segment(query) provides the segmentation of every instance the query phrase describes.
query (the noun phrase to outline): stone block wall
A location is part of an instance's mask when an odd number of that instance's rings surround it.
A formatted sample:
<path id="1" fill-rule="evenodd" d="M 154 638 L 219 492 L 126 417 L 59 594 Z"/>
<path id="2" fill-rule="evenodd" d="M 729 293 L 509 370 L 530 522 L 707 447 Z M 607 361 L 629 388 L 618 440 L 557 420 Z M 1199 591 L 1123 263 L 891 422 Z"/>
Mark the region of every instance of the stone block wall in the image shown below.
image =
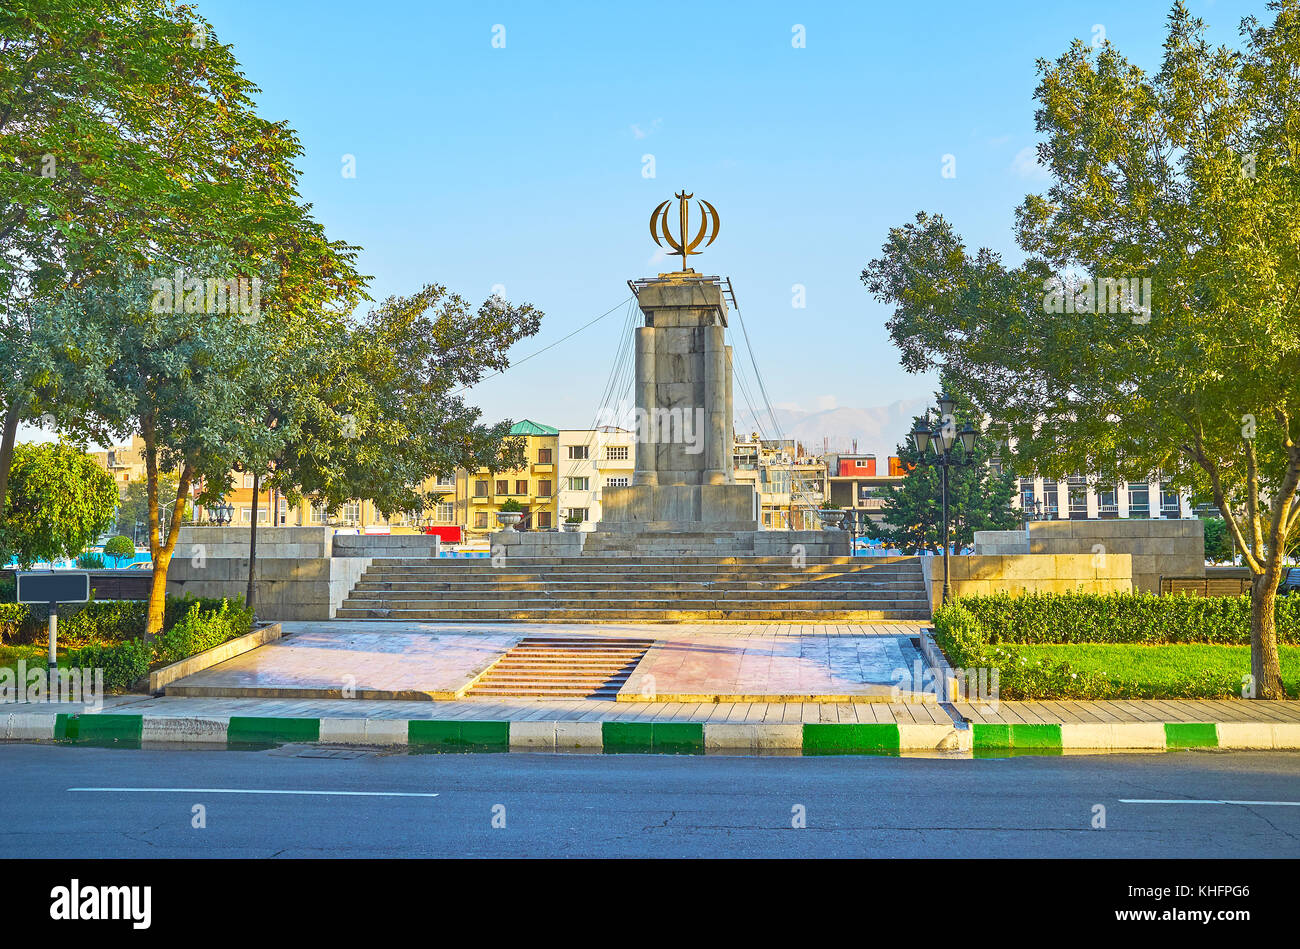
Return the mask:
<path id="1" fill-rule="evenodd" d="M 1127 554 L 1108 554 L 1103 560 L 1090 554 L 1035 554 L 1002 556 L 958 555 L 950 557 L 952 573 L 950 584 L 953 596 L 967 596 L 1003 592 L 1018 594 L 1029 592 L 1087 592 L 1104 593 L 1133 591 L 1132 558 Z M 943 556 L 920 557 L 924 574 L 929 584 L 932 604 L 937 607 L 942 601 L 944 566 Z"/>
<path id="2" fill-rule="evenodd" d="M 1030 554 L 1088 554 L 1103 553 L 1108 557 L 1119 554 L 1131 556 L 1133 589 L 1159 593 L 1160 576 L 1205 577 L 1204 528 L 1200 519 L 1114 519 L 1110 520 L 1070 520 L 1030 522 L 1028 526 Z"/>
<path id="3" fill-rule="evenodd" d="M 276 527 L 259 529 L 255 605 L 259 619 L 275 621 L 319 619 L 331 619 L 375 555 L 363 555 L 355 549 L 345 556 L 332 556 L 335 536 L 329 527 Z M 247 593 L 249 532 L 248 526 L 236 527 L 182 527 L 168 575 L 167 592 L 171 595 L 217 596 L 234 597 Z M 365 542 L 385 535 L 337 535 Z M 427 539 L 417 534 L 415 539 L 423 541 Z"/>

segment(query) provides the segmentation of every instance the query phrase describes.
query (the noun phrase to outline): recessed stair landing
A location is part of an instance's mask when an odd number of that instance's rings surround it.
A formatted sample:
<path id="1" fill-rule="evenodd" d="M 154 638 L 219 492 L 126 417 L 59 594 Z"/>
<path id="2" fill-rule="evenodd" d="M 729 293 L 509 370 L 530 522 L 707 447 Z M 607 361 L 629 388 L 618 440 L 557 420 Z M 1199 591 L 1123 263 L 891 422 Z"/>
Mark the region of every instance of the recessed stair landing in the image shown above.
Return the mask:
<path id="1" fill-rule="evenodd" d="M 509 650 L 476 681 L 467 694 L 473 697 L 511 697 L 613 699 L 654 641 L 647 639 L 572 637 L 526 637 Z"/>

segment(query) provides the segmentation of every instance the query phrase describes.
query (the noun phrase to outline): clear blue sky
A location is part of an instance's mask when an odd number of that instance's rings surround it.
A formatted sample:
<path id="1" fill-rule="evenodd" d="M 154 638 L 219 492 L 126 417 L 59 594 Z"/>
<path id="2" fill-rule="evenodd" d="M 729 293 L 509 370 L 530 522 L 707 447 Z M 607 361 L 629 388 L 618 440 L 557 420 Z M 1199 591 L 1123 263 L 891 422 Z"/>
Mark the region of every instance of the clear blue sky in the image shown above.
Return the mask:
<path id="1" fill-rule="evenodd" d="M 947 214 L 971 244 L 987 244 L 1014 256 L 1010 230 L 1014 206 L 1043 183 L 1016 157 L 1034 142 L 1035 58 L 1058 56 L 1075 36 L 1090 40 L 1097 23 L 1125 54 L 1149 69 L 1157 63 L 1170 3 L 1159 0 L 1070 2 L 622 3 L 497 3 L 199 0 L 197 5 L 260 88 L 259 112 L 291 123 L 304 141 L 303 192 L 331 237 L 359 244 L 375 299 L 439 281 L 479 302 L 501 283 L 511 300 L 532 302 L 547 314 L 540 334 L 515 346 L 515 359 L 533 353 L 629 296 L 625 280 L 676 268 L 654 256 L 646 222 L 653 206 L 684 187 L 711 201 L 722 215 L 722 233 L 693 266 L 732 278 L 772 400 L 812 409 L 822 405 L 874 406 L 933 392 L 934 379 L 906 375 L 883 327 L 888 312 L 869 297 L 858 276 L 893 227 L 923 209 Z M 619 313 L 474 391 L 488 417 L 530 418 L 561 427 L 585 427 L 591 420 L 618 340 Z M 1191 10 L 1209 21 L 1214 41 L 1235 43 L 1242 14 L 1267 15 L 1264 0 L 1192 0 Z M 807 309 L 791 308 L 793 284 L 806 286 Z M 956 179 L 940 176 L 943 155 L 956 156 Z M 345 153 L 356 156 L 356 179 L 340 175 Z M 792 48 L 793 25 L 806 27 L 806 48 Z M 645 154 L 654 154 L 657 178 L 641 176 Z M 505 49 L 491 46 L 496 24 L 505 26 Z"/>

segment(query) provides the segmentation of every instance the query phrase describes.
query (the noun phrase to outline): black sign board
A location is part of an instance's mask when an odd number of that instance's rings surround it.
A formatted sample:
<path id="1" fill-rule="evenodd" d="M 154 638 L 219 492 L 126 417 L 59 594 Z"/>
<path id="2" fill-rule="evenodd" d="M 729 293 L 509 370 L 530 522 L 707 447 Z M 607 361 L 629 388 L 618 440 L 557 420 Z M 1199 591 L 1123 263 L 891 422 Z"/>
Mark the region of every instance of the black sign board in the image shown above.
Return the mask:
<path id="1" fill-rule="evenodd" d="M 21 572 L 17 574 L 17 591 L 16 602 L 21 603 L 79 603 L 88 601 L 90 594 L 89 573 L 77 571 L 50 571 L 48 572 Z"/>

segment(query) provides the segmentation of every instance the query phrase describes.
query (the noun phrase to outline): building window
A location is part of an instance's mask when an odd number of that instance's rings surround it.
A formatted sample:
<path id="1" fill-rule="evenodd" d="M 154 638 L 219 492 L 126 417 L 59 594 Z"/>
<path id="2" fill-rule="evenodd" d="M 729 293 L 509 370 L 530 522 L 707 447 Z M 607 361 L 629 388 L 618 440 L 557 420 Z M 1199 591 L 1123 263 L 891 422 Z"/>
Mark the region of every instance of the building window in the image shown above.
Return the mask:
<path id="1" fill-rule="evenodd" d="M 1130 482 L 1128 488 L 1129 518 L 1150 518 L 1149 489 L 1146 483 Z"/>
<path id="2" fill-rule="evenodd" d="M 1117 493 L 1115 489 L 1111 488 L 1097 491 L 1099 517 L 1109 517 L 1113 518 L 1118 516 L 1118 508 Z"/>
<path id="3" fill-rule="evenodd" d="M 486 529 L 488 526 L 488 517 L 487 512 L 480 511 L 475 513 L 474 526 L 477 529 Z"/>
<path id="4" fill-rule="evenodd" d="M 608 487 L 629 486 L 629 479 L 625 477 L 606 478 L 606 486 Z"/>
<path id="5" fill-rule="evenodd" d="M 1058 518 L 1060 514 L 1059 505 L 1059 490 L 1058 483 L 1053 481 L 1044 482 L 1043 499 L 1043 504 L 1044 516 L 1048 519 L 1054 519 Z"/>
<path id="6" fill-rule="evenodd" d="M 1087 519 L 1087 486 L 1072 484 L 1069 487 L 1069 519 Z"/>
<path id="7" fill-rule="evenodd" d="M 496 482 L 496 489 L 495 493 L 498 495 L 509 495 L 509 482 L 505 479 L 498 479 Z"/>
<path id="8" fill-rule="evenodd" d="M 1021 478 L 1019 481 L 1019 486 L 1022 509 L 1028 512 L 1034 510 L 1035 499 L 1034 480 L 1029 478 Z"/>
<path id="9" fill-rule="evenodd" d="M 538 451 L 537 464 L 552 464 L 553 454 L 552 449 L 548 448 L 540 448 Z"/>
<path id="10" fill-rule="evenodd" d="M 454 486 L 455 482 L 455 478 L 454 475 L 438 475 L 435 480 L 435 484 L 438 486 Z"/>
<path id="11" fill-rule="evenodd" d="M 552 481 L 548 479 L 541 479 L 538 482 L 537 496 L 542 497 L 550 497 L 552 494 Z"/>
<path id="12" fill-rule="evenodd" d="M 264 507 L 259 507 L 257 514 L 257 521 L 259 525 L 265 525 L 269 523 L 270 513 L 268 509 Z"/>
<path id="13" fill-rule="evenodd" d="M 571 460 L 585 460 L 589 458 L 588 450 L 588 446 L 584 445 L 578 446 L 567 446 L 567 457 Z"/>
<path id="14" fill-rule="evenodd" d="M 587 521 L 589 516 L 587 508 L 570 508 L 567 516 L 571 519 L 575 517 L 579 518 L 583 522 Z"/>
<path id="15" fill-rule="evenodd" d="M 251 508 L 245 507 L 240 509 L 240 519 L 242 524 L 251 524 Z"/>
<path id="16" fill-rule="evenodd" d="M 626 461 L 629 457 L 629 447 L 625 445 L 611 445 L 606 447 L 606 459 L 614 461 Z"/>
<path id="17" fill-rule="evenodd" d="M 538 522 L 538 527 L 544 529 L 549 529 L 552 525 L 552 514 L 548 511 L 537 512 Z"/>
<path id="18" fill-rule="evenodd" d="M 287 523 L 288 504 L 286 499 L 282 497 L 278 500 L 278 523 L 282 525 Z"/>
<path id="19" fill-rule="evenodd" d="M 314 525 L 323 525 L 328 523 L 328 512 L 324 505 L 318 502 L 312 503 L 311 516 L 311 523 Z"/>
<path id="20" fill-rule="evenodd" d="M 489 494 L 489 482 L 486 480 L 477 480 L 475 483 L 475 497 L 487 497 Z"/>
<path id="21" fill-rule="evenodd" d="M 243 474 L 243 487 L 246 489 L 252 489 L 254 486 L 254 474 Z"/>
<path id="22" fill-rule="evenodd" d="M 435 517 L 438 523 L 447 524 L 454 522 L 455 516 L 455 506 L 454 502 L 441 502 L 436 505 L 435 512 Z"/>
<path id="23" fill-rule="evenodd" d="M 568 490 L 573 491 L 585 491 L 589 490 L 589 479 L 586 477 L 567 477 L 568 486 Z"/>
<path id="24" fill-rule="evenodd" d="M 517 479 L 515 482 L 515 495 L 522 495 L 526 496 L 528 493 L 528 485 L 529 483 L 527 479 Z"/>
<path id="25" fill-rule="evenodd" d="M 358 526 L 360 523 L 360 502 L 356 501 L 352 501 L 344 504 L 341 510 L 341 520 L 343 524 L 350 526 Z"/>

